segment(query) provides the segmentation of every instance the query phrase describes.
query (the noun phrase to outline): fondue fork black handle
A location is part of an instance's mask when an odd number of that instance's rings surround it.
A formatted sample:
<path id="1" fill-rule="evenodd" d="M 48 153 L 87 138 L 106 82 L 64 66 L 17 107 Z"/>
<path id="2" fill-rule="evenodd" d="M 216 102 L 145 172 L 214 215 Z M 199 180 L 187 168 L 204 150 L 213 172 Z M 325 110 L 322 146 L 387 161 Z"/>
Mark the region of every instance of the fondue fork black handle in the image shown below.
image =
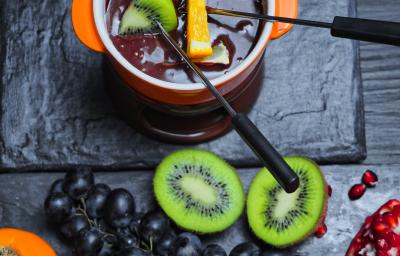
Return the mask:
<path id="1" fill-rule="evenodd" d="M 245 114 L 236 112 L 227 101 L 206 77 L 202 71 L 193 63 L 182 49 L 168 33 L 159 22 L 156 22 L 163 36 L 173 47 L 180 56 L 197 76 L 201 79 L 204 84 L 223 106 L 232 118 L 232 122 L 235 129 L 241 137 L 253 151 L 261 161 L 268 169 L 275 178 L 284 189 L 286 192 L 291 193 L 297 190 L 299 186 L 299 178 L 283 159 L 282 157 L 273 147 L 259 130 Z"/>
<path id="2" fill-rule="evenodd" d="M 242 17 L 267 21 L 276 21 L 293 24 L 324 28 L 330 28 L 332 36 L 357 40 L 400 46 L 400 22 L 394 22 L 375 20 L 346 17 L 336 16 L 332 23 L 282 17 L 243 12 L 236 11 L 232 11 L 209 7 L 207 7 L 208 14 L 213 14 L 237 17 Z"/>

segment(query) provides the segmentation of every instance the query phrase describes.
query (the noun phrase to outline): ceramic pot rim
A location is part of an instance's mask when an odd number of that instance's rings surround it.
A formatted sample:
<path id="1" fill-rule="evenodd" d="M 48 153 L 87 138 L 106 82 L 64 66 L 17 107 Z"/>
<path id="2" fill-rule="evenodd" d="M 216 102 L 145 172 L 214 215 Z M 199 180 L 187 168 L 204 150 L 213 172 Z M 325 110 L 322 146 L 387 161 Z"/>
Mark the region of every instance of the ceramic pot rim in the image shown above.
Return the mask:
<path id="1" fill-rule="evenodd" d="M 126 59 L 122 55 L 115 47 L 109 35 L 106 24 L 105 9 L 105 0 L 96 0 L 93 4 L 93 9 L 95 22 L 98 33 L 108 53 L 128 71 L 137 77 L 155 86 L 161 87 L 166 89 L 182 91 L 195 91 L 204 89 L 204 85 L 201 83 L 174 83 L 161 80 L 146 74 L 134 66 Z M 262 55 L 265 48 L 269 41 L 272 31 L 273 23 L 267 22 L 265 25 L 256 45 L 248 56 L 244 59 L 245 60 L 228 73 L 221 76 L 215 79 L 211 80 L 212 84 L 217 87 L 233 79 L 238 76 L 253 64 L 254 61 L 261 55 Z M 268 5 L 268 15 L 275 15 L 275 0 L 266 0 Z"/>

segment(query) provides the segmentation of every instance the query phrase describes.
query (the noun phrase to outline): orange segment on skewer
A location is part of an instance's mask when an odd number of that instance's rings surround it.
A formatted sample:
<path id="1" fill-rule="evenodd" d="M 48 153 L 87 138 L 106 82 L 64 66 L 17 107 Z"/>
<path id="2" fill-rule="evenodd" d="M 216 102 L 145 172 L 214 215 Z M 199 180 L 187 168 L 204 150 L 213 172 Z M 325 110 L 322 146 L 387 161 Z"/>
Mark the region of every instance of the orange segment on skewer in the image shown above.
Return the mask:
<path id="1" fill-rule="evenodd" d="M 187 53 L 190 58 L 197 59 L 207 57 L 212 55 L 212 50 L 209 31 L 208 28 L 208 18 L 206 8 L 206 0 L 188 0 L 187 3 L 188 20 L 187 21 Z"/>

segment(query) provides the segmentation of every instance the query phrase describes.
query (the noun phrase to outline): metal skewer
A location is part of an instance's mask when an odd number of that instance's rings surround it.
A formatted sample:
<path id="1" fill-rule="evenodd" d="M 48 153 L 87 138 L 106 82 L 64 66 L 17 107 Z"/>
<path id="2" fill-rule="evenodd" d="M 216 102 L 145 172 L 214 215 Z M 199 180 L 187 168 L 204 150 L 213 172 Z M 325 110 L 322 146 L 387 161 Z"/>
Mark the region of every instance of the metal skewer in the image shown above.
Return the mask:
<path id="1" fill-rule="evenodd" d="M 212 14 L 236 17 L 241 17 L 266 21 L 276 21 L 286 23 L 308 26 L 322 28 L 327 28 L 331 30 L 331 36 L 358 40 L 400 46 L 400 23 L 394 22 L 375 20 L 346 17 L 336 16 L 332 23 L 283 17 L 274 16 L 243 12 L 220 9 L 211 7 L 207 7 L 208 14 Z"/>
<path id="2" fill-rule="evenodd" d="M 278 21 L 286 23 L 301 25 L 316 27 L 325 28 L 331 28 L 333 24 L 329 23 L 316 21 L 308 20 L 297 19 L 282 17 L 266 15 L 236 11 L 232 11 L 221 9 L 210 7 L 207 6 L 207 13 L 210 14 L 222 15 L 236 17 L 242 17 L 246 18 L 257 19 L 267 21 Z"/>
<path id="3" fill-rule="evenodd" d="M 200 78 L 202 82 L 221 104 L 232 118 L 232 124 L 241 137 L 249 146 L 276 179 L 286 192 L 291 193 L 297 190 L 299 186 L 299 178 L 283 159 L 282 157 L 273 147 L 259 130 L 245 114 L 236 112 L 213 84 L 209 80 L 199 68 L 194 64 L 183 50 L 158 21 L 155 21 L 165 39 L 170 43 L 179 55 L 187 64 L 194 73 Z"/>

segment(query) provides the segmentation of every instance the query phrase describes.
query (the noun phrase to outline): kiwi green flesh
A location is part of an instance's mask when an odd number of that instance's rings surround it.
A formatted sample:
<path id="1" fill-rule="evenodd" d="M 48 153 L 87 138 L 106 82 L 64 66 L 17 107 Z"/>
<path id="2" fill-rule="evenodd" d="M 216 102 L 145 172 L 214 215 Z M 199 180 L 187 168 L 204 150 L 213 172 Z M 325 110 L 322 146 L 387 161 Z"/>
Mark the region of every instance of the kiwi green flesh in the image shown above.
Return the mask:
<path id="1" fill-rule="evenodd" d="M 249 189 L 247 205 L 247 214 L 250 227 L 256 236 L 267 243 L 275 247 L 287 247 L 295 244 L 303 240 L 313 233 L 325 215 L 326 207 L 326 185 L 324 177 L 319 168 L 312 160 L 300 157 L 288 157 L 284 159 L 289 165 L 298 175 L 300 179 L 300 188 L 291 194 L 286 193 L 266 169 L 261 169 L 253 180 Z"/>
<path id="2" fill-rule="evenodd" d="M 169 32 L 176 29 L 178 24 L 177 19 L 176 11 L 172 0 L 134 0 L 125 11 L 123 15 L 120 23 L 119 32 L 120 35 L 133 35 L 138 34 L 157 33 L 158 29 L 155 21 L 160 22 L 163 26 L 165 30 Z"/>
<path id="3" fill-rule="evenodd" d="M 154 188 L 155 196 L 160 206 L 169 217 L 180 227 L 187 230 L 202 234 L 219 232 L 224 230 L 233 224 L 240 216 L 243 210 L 245 201 L 243 188 L 239 177 L 234 169 L 221 159 L 215 155 L 209 152 L 200 150 L 183 150 L 174 153 L 164 159 L 157 168 L 154 179 Z"/>

